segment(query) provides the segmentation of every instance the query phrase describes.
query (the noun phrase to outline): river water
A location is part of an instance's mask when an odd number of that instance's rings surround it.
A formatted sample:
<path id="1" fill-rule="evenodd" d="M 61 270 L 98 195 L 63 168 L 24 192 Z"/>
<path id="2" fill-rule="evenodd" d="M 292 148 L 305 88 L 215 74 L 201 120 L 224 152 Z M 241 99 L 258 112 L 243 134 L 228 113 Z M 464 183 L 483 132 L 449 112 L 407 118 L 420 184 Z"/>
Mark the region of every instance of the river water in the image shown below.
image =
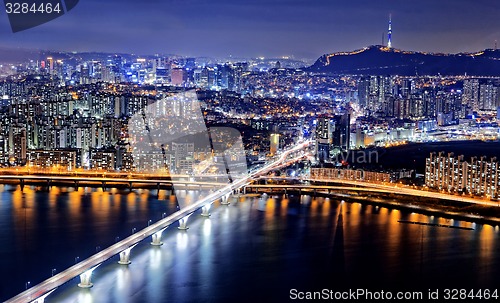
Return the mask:
<path id="1" fill-rule="evenodd" d="M 164 246 L 155 247 L 143 242 L 131 251 L 132 265 L 117 265 L 118 257 L 112 258 L 99 267 L 93 274 L 94 288 L 87 290 L 77 288 L 77 278 L 62 286 L 47 298 L 46 302 L 283 302 L 290 300 L 290 288 L 300 291 L 343 290 L 365 288 L 375 291 L 418 290 L 453 288 L 496 288 L 500 274 L 499 231 L 496 227 L 356 203 L 343 203 L 337 199 L 305 196 L 280 196 L 263 197 L 257 196 L 240 197 L 227 207 L 215 202 L 210 219 L 204 218 L 197 213 L 189 218 L 189 231 L 181 231 L 172 225 L 163 233 Z M 23 192 L 13 186 L 0 186 L 0 300 L 5 300 L 24 290 L 28 281 L 32 286 L 51 276 L 53 269 L 57 272 L 131 234 L 134 228 L 138 230 L 176 210 L 176 199 L 169 192 L 140 190 L 103 192 L 99 189 L 78 189 L 52 188 L 49 192 L 26 187 Z M 401 220 L 447 225 L 466 229 L 400 223 Z"/>

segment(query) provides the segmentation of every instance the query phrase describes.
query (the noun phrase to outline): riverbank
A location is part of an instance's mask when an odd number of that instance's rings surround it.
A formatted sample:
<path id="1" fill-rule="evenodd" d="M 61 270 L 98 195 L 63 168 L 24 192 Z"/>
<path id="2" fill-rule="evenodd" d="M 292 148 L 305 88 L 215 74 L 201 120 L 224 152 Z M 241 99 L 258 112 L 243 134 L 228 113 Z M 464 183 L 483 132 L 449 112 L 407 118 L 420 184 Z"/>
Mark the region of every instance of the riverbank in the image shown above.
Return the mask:
<path id="1" fill-rule="evenodd" d="M 463 202 L 444 201 L 439 199 L 424 197 L 410 197 L 394 193 L 389 197 L 383 195 L 372 193 L 368 195 L 353 195 L 337 192 L 327 192 L 318 190 L 314 193 L 309 193 L 312 195 L 327 197 L 337 197 L 348 202 L 357 202 L 371 205 L 408 211 L 428 215 L 434 215 L 450 219 L 455 219 L 489 225 L 496 226 L 500 226 L 500 207 L 492 206 L 487 206 Z M 288 190 L 286 194 L 292 195 L 299 194 L 298 190 L 296 193 L 292 190 Z M 268 194 L 272 195 L 279 194 L 285 194 L 285 192 L 274 191 Z M 303 191 L 302 194 L 308 194 Z"/>
<path id="2" fill-rule="evenodd" d="M 440 203 L 434 200 L 436 199 L 425 198 L 425 199 L 429 201 L 416 203 L 408 198 L 404 197 L 397 201 L 386 200 L 379 197 L 358 197 L 337 193 L 325 194 L 327 196 L 335 196 L 340 197 L 349 202 L 358 202 L 372 205 L 411 211 L 427 215 L 437 215 L 445 218 L 456 219 L 495 226 L 500 226 L 500 209 L 496 207 L 477 205 L 466 205 L 462 206 Z"/>

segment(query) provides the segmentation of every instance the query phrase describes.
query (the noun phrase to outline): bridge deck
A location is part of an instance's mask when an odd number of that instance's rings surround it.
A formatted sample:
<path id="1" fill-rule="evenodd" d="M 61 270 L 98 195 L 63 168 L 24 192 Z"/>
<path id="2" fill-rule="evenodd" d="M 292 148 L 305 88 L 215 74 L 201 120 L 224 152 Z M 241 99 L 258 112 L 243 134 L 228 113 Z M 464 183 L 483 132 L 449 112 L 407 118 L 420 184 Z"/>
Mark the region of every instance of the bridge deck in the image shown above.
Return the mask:
<path id="1" fill-rule="evenodd" d="M 185 207 L 171 215 L 157 222 L 119 242 L 86 259 L 46 280 L 39 284 L 32 287 L 12 298 L 6 301 L 6 303 L 23 303 L 30 302 L 40 297 L 83 273 L 107 260 L 139 242 L 185 217 L 193 213 L 207 204 L 210 204 L 224 196 L 230 194 L 236 189 L 248 185 L 250 180 L 268 171 L 285 163 L 289 155 L 308 146 L 311 142 L 304 142 L 282 153 L 277 159 L 243 178 L 233 182 L 201 199 L 194 203 Z M 116 181 L 116 178 L 89 178 L 95 181 L 102 181 L 103 179 Z M 140 180 L 146 182 L 165 182 L 165 180 Z M 300 156 L 286 162 L 297 161 L 304 156 Z M 130 179 L 121 179 L 125 182 L 130 182 Z M 56 178 L 63 178 L 68 180 L 68 177 L 53 177 Z M 9 177 L 4 175 L 1 178 Z M 12 177 L 19 179 L 19 176 Z M 38 176 L 29 176 L 32 178 Z"/>

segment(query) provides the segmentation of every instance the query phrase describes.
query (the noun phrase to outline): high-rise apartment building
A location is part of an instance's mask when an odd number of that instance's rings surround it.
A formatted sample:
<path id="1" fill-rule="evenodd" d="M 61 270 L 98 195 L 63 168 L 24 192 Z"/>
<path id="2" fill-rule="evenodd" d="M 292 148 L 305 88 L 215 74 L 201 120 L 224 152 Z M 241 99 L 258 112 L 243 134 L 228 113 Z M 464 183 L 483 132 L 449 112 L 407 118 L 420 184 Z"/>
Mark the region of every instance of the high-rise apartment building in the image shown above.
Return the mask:
<path id="1" fill-rule="evenodd" d="M 316 128 L 316 154 L 318 161 L 323 162 L 329 160 L 330 156 L 330 147 L 332 143 L 332 139 L 334 126 L 332 118 L 327 116 L 322 116 L 318 118 Z"/>
<path id="2" fill-rule="evenodd" d="M 346 113 L 347 114 L 336 116 L 335 121 L 333 135 L 333 146 L 343 151 L 348 151 L 350 148 L 350 114 Z"/>
<path id="3" fill-rule="evenodd" d="M 472 109 L 472 110 L 477 111 L 480 109 L 479 100 L 479 79 L 468 79 L 464 81 L 462 100 L 462 103 L 465 104 L 469 105 Z"/>
<path id="4" fill-rule="evenodd" d="M 468 194 L 493 198 L 498 198 L 498 192 L 500 185 L 500 174 L 499 163 L 496 158 L 488 159 L 485 157 L 478 158 L 474 156 L 469 162 L 465 161 L 463 156 L 455 157 L 453 153 L 446 155 L 443 151 L 438 154 L 431 153 L 430 157 L 426 159 L 426 165 L 425 184 L 430 188 L 451 193 Z"/>

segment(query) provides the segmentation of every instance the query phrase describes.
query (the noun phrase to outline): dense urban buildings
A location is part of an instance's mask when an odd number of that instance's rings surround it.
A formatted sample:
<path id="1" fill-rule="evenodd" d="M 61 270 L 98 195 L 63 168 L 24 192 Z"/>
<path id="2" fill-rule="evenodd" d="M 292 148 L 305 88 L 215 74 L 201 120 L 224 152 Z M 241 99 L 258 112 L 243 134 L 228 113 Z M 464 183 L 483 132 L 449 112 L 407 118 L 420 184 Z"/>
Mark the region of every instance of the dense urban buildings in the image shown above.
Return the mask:
<path id="1" fill-rule="evenodd" d="M 343 180 L 358 181 L 376 183 L 387 183 L 391 182 L 391 174 L 388 173 L 346 169 L 332 168 L 312 168 L 310 172 L 310 176 L 312 180 L 320 181 L 324 181 L 328 180 L 333 181 L 339 181 Z"/>
<path id="2" fill-rule="evenodd" d="M 427 187 L 455 194 L 469 194 L 475 196 L 484 196 L 488 198 L 494 199 L 498 198 L 500 182 L 500 172 L 499 163 L 496 158 L 487 159 L 486 157 L 474 157 L 467 162 L 462 155 L 457 157 L 452 153 L 446 154 L 443 152 L 431 154 L 426 163 L 425 182 Z"/>
<path id="3" fill-rule="evenodd" d="M 316 142 L 316 160 L 322 163 L 335 161 L 335 156 L 340 152 L 373 146 L 388 146 L 411 142 L 475 139 L 485 140 L 498 138 L 499 132 L 497 117 L 500 112 L 500 80 L 494 77 L 450 76 L 338 76 L 304 71 L 304 63 L 286 58 L 272 60 L 261 58 L 240 62 L 210 62 L 197 58 L 169 57 L 144 57 L 100 54 L 93 57 L 58 53 L 44 59 L 11 66 L 10 75 L 4 77 L 0 85 L 2 104 L 0 128 L 0 164 L 4 166 L 28 166 L 46 169 L 52 162 L 63 170 L 88 169 L 129 171 L 168 165 L 172 171 L 192 172 L 196 165 L 211 152 L 194 146 L 187 148 L 165 146 L 164 151 L 151 154 L 147 163 L 134 163 L 129 150 L 127 124 L 131 117 L 145 107 L 182 90 L 196 88 L 207 124 L 232 124 L 243 132 L 249 162 L 259 161 L 278 152 L 279 148 L 301 137 L 313 137 Z M 186 110 L 181 102 L 172 105 L 173 114 L 182 118 Z"/>
<path id="4" fill-rule="evenodd" d="M 300 0 L 236 1 L 232 0 L 142 1 L 61 0 L 56 4 L 5 1 L 0 64 L 0 299 L 8 303 L 75 302 L 143 303 L 178 302 L 282 302 L 298 300 L 435 301 L 459 300 L 468 302 L 497 300 L 500 270 L 500 166 L 500 98 L 499 1 L 316 1 Z"/>

